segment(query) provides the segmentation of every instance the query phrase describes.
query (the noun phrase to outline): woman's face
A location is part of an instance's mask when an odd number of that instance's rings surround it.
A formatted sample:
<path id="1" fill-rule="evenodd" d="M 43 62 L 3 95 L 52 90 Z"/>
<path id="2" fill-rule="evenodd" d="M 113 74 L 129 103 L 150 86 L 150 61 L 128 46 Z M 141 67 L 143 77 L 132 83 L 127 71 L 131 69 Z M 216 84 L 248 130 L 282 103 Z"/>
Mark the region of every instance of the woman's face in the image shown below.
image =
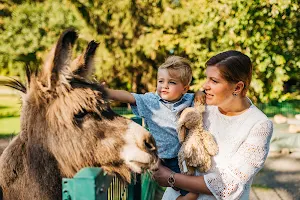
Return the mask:
<path id="1" fill-rule="evenodd" d="M 207 78 L 205 83 L 203 87 L 206 93 L 206 103 L 209 105 L 215 105 L 219 107 L 226 107 L 231 106 L 231 101 L 235 98 L 232 94 L 235 90 L 235 88 L 236 84 L 230 83 L 224 79 L 221 75 L 220 71 L 217 67 L 213 66 L 208 66 L 206 70 L 206 74 Z"/>

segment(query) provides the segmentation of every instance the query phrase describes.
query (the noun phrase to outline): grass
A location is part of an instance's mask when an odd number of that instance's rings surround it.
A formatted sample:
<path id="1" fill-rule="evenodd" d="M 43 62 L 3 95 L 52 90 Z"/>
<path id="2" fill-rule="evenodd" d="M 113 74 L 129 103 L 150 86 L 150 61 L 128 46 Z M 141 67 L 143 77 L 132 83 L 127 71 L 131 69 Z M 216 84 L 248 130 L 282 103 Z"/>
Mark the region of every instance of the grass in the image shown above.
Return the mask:
<path id="1" fill-rule="evenodd" d="M 21 106 L 20 101 L 20 97 L 15 95 L 0 95 L 0 118 L 17 117 L 20 115 L 20 110 Z"/>
<path id="2" fill-rule="evenodd" d="M 123 114 L 125 115 L 121 115 L 127 118 L 131 118 L 136 116 L 133 114 Z"/>
<path id="3" fill-rule="evenodd" d="M 254 188 L 258 188 L 268 190 L 269 189 L 273 189 L 265 185 L 259 184 L 252 184 L 252 186 L 250 187 Z"/>
<path id="4" fill-rule="evenodd" d="M 8 118 L 0 118 L 0 133 L 5 134 L 7 134 L 16 133 L 20 131 L 20 121 L 19 117 L 10 117 Z"/>
<path id="5" fill-rule="evenodd" d="M 12 134 L 15 134 L 19 133 L 20 129 L 20 121 L 19 117 L 9 117 L 7 118 L 0 118 L 0 138 L 4 138 L 12 136 Z"/>
<path id="6" fill-rule="evenodd" d="M 19 118 L 20 112 L 20 97 L 16 95 L 0 95 L 0 138 L 4 138 L 11 137 L 13 133 L 14 134 L 17 134 L 20 130 L 20 122 Z"/>

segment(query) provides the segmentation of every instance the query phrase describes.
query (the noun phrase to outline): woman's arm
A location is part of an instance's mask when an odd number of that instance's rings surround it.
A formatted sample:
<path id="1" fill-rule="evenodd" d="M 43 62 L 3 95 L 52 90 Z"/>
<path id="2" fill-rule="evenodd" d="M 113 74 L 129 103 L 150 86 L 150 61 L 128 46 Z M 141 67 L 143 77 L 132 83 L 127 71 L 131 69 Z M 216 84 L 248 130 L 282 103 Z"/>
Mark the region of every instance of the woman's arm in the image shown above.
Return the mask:
<path id="1" fill-rule="evenodd" d="M 174 187 L 180 188 L 187 191 L 194 193 L 212 194 L 208 188 L 207 187 L 204 180 L 203 176 L 190 176 L 182 174 L 176 173 L 175 172 L 174 178 L 175 180 Z M 153 176 L 158 183 L 162 186 L 166 187 L 170 187 L 170 185 L 168 182 L 168 180 L 172 172 L 171 170 L 161 164 L 159 164 L 158 170 L 153 173 Z"/>
<path id="2" fill-rule="evenodd" d="M 195 193 L 190 193 L 192 192 L 189 193 L 184 196 L 180 196 L 175 200 L 197 200 L 197 199 L 199 196 L 199 194 Z"/>
<path id="3" fill-rule="evenodd" d="M 174 177 L 176 181 L 174 185 L 175 185 L 175 187 L 181 188 L 181 189 L 195 193 L 210 194 L 208 195 L 212 194 L 206 185 L 205 181 L 203 176 L 190 176 L 182 174 L 176 173 L 174 176 Z"/>

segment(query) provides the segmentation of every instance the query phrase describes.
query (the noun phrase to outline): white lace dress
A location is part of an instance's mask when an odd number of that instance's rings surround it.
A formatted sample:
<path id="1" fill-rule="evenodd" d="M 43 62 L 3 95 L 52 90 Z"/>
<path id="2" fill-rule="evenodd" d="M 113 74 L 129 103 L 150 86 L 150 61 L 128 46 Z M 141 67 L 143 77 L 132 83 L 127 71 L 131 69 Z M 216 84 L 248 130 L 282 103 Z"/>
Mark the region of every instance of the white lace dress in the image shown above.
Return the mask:
<path id="1" fill-rule="evenodd" d="M 252 104 L 250 108 L 239 116 L 226 116 L 220 113 L 220 112 L 216 106 L 207 106 L 204 116 L 204 127 L 212 133 L 215 138 L 219 148 L 219 153 L 213 157 L 212 168 L 208 173 L 204 174 L 197 173 L 197 175 L 204 175 L 204 179 L 207 186 L 213 195 L 200 194 L 198 200 L 224 199 L 229 200 L 240 199 L 244 200 L 248 199 L 253 178 L 262 167 L 266 159 L 269 149 L 269 145 L 273 130 L 273 124 L 259 109 Z M 168 187 L 163 197 L 163 200 L 175 200 L 180 194 L 180 193 Z"/>

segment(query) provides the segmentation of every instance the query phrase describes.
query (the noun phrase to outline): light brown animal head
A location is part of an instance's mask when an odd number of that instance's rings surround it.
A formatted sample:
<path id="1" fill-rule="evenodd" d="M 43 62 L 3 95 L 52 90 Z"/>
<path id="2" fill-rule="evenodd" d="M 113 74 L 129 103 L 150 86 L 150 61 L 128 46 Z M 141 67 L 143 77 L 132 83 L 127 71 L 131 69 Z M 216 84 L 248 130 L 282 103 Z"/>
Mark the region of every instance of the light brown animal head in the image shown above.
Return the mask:
<path id="1" fill-rule="evenodd" d="M 187 129 L 191 129 L 193 128 L 200 123 L 202 123 L 202 113 L 198 112 L 197 108 L 193 107 L 188 107 L 183 110 L 178 121 L 177 131 L 178 133 L 178 137 L 181 144 L 185 139 L 187 135 Z"/>
<path id="2" fill-rule="evenodd" d="M 80 169 L 87 166 L 101 166 L 105 171 L 115 173 L 128 182 L 131 180 L 130 175 L 132 171 L 140 173 L 144 170 L 157 165 L 156 145 L 153 138 L 148 131 L 130 120 L 123 117 L 119 116 L 113 112 L 105 98 L 105 93 L 103 88 L 99 83 L 91 81 L 88 79 L 93 71 L 93 58 L 98 45 L 95 41 L 91 41 L 83 55 L 80 56 L 72 62 L 71 55 L 72 47 L 77 37 L 77 33 L 71 29 L 64 32 L 51 52 L 42 69 L 38 74 L 32 75 L 28 69 L 27 74 L 28 83 L 26 87 L 16 80 L 10 83 L 10 86 L 23 92 L 23 106 L 21 116 L 21 131 L 20 136 L 22 140 L 26 141 L 29 147 L 29 152 L 33 166 L 35 158 L 38 160 L 42 155 L 38 155 L 38 149 L 42 149 L 48 151 L 57 161 L 57 165 L 63 177 L 71 177 Z"/>
<path id="3" fill-rule="evenodd" d="M 194 100 L 194 107 L 189 107 L 183 110 L 178 121 L 178 134 L 179 140 L 182 144 L 178 154 L 178 161 L 181 172 L 190 175 L 194 175 L 195 170 L 197 169 L 201 172 L 207 172 L 211 167 L 211 156 L 218 154 L 218 147 L 215 141 L 213 136 L 207 131 L 203 127 L 203 113 L 205 110 L 205 106 L 202 101 Z M 189 131 L 187 136 L 187 130 Z"/>
<path id="4" fill-rule="evenodd" d="M 198 99 L 195 99 L 194 102 L 194 107 L 189 107 L 184 109 L 180 115 L 179 119 L 178 120 L 178 124 L 177 129 L 179 141 L 181 143 L 184 141 L 187 135 L 187 129 L 192 129 L 197 126 L 198 127 L 202 127 L 203 119 L 203 112 L 205 112 L 205 104 L 204 106 L 205 100 L 205 96 L 198 96 Z"/>

